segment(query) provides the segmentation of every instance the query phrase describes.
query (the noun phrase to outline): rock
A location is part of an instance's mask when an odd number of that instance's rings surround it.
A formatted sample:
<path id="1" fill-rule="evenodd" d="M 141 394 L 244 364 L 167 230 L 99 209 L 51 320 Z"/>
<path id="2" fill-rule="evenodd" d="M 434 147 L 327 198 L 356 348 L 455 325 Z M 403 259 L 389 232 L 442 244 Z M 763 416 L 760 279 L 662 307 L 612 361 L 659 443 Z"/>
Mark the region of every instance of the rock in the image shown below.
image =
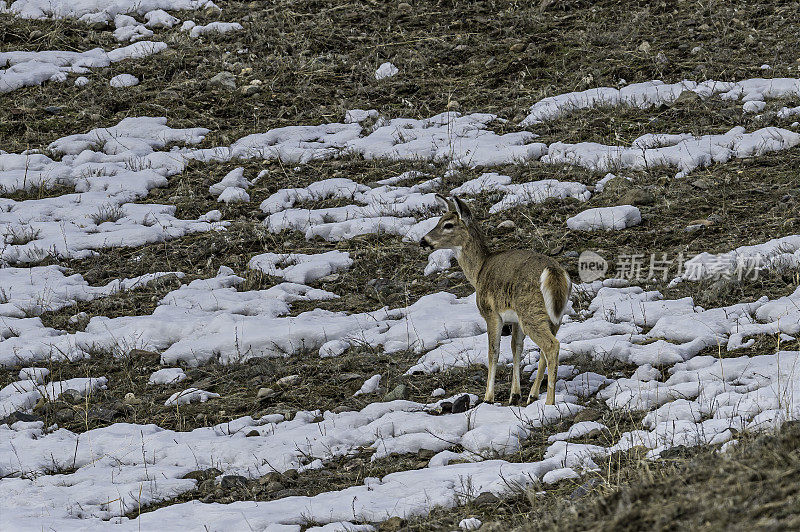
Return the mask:
<path id="1" fill-rule="evenodd" d="M 238 475 L 227 475 L 222 478 L 221 483 L 221 487 L 227 490 L 238 489 L 247 487 L 247 480 L 244 476 Z"/>
<path id="2" fill-rule="evenodd" d="M 454 100 L 450 100 L 447 105 L 447 109 L 452 110 L 457 110 L 460 108 L 460 104 L 458 101 Z"/>
<path id="3" fill-rule="evenodd" d="M 574 418 L 574 423 L 585 421 L 595 421 L 601 418 L 602 416 L 601 412 L 595 409 L 589 408 L 585 408 L 576 414 Z"/>
<path id="4" fill-rule="evenodd" d="M 413 10 L 412 5 L 406 2 L 400 2 L 397 7 L 399 12 L 403 13 L 407 13 L 412 11 Z"/>
<path id="5" fill-rule="evenodd" d="M 478 530 L 481 532 L 504 532 L 508 530 L 508 526 L 502 522 L 496 521 L 489 522 L 484 522 L 482 526 Z"/>
<path id="6" fill-rule="evenodd" d="M 331 274 L 323 277 L 319 279 L 320 281 L 328 283 L 338 281 L 341 277 L 339 273 L 333 273 Z"/>
<path id="7" fill-rule="evenodd" d="M 257 393 L 257 399 L 262 400 L 271 398 L 276 396 L 278 394 L 271 388 L 260 388 Z"/>
<path id="8" fill-rule="evenodd" d="M 57 115 L 61 114 L 63 110 L 62 107 L 56 106 L 49 106 L 44 109 L 47 114 L 53 115 Z"/>
<path id="9" fill-rule="evenodd" d="M 394 516 L 381 523 L 377 529 L 382 532 L 387 532 L 398 531 L 402 529 L 405 525 L 406 521 L 400 517 Z"/>
<path id="10" fill-rule="evenodd" d="M 448 274 L 447 277 L 448 278 L 452 280 L 466 280 L 466 278 L 465 274 L 461 271 L 455 271 Z"/>
<path id="11" fill-rule="evenodd" d="M 396 386 L 393 390 L 385 395 L 383 399 L 385 401 L 391 401 L 401 399 L 406 399 L 408 394 L 407 387 L 403 384 L 399 384 L 401 385 Z"/>
<path id="12" fill-rule="evenodd" d="M 641 188 L 632 188 L 623 194 L 620 199 L 616 203 L 616 205 L 652 205 L 655 201 L 655 196 L 651 193 Z"/>
<path id="13" fill-rule="evenodd" d="M 512 230 L 516 228 L 517 227 L 514 221 L 512 220 L 505 220 L 496 226 L 500 229 L 508 230 Z"/>
<path id="14" fill-rule="evenodd" d="M 99 420 L 108 423 L 112 422 L 120 413 L 119 409 L 112 407 L 98 405 L 92 407 L 88 410 L 87 415 L 90 420 Z"/>
<path id="15" fill-rule="evenodd" d="M 73 409 L 69 407 L 63 408 L 55 412 L 55 419 L 57 423 L 67 423 L 73 420 L 75 416 L 75 413 Z"/>
<path id="16" fill-rule="evenodd" d="M 283 477 L 284 479 L 295 480 L 299 478 L 299 474 L 297 470 L 295 469 L 289 469 L 283 472 Z"/>
<path id="17" fill-rule="evenodd" d="M 300 376 L 296 374 L 290 375 L 283 377 L 277 381 L 277 385 L 287 386 L 297 384 L 300 380 Z"/>
<path id="18" fill-rule="evenodd" d="M 255 430 L 250 430 L 246 435 L 246 437 L 257 437 L 261 435 L 259 431 Z"/>
<path id="19" fill-rule="evenodd" d="M 572 250 L 564 252 L 563 256 L 567 258 L 575 258 L 579 257 L 579 253 L 577 251 Z"/>
<path id="20" fill-rule="evenodd" d="M 669 63 L 669 59 L 663 51 L 658 52 L 658 53 L 655 58 L 656 62 L 660 64 L 665 65 Z"/>
<path id="21" fill-rule="evenodd" d="M 703 178 L 701 178 L 692 182 L 691 185 L 702 190 L 706 190 L 710 188 L 712 185 L 709 181 Z"/>
<path id="22" fill-rule="evenodd" d="M 638 50 L 644 53 L 649 53 L 651 49 L 651 46 L 649 42 L 645 40 L 639 45 Z"/>
<path id="23" fill-rule="evenodd" d="M 235 77 L 231 72 L 224 71 L 217 74 L 211 78 L 208 82 L 208 86 L 211 88 L 220 88 L 233 90 L 236 89 L 236 81 Z"/>
<path id="24" fill-rule="evenodd" d="M 479 507 L 482 506 L 494 506 L 500 503 L 500 499 L 491 492 L 481 492 L 472 502 L 472 504 Z"/>
<path id="25" fill-rule="evenodd" d="M 75 404 L 81 402 L 83 398 L 81 392 L 75 389 L 69 389 L 61 391 L 63 392 L 59 395 L 58 399 L 65 402 L 69 404 Z"/>
<path id="26" fill-rule="evenodd" d="M 520 53 L 525 51 L 527 47 L 527 43 L 516 43 L 512 45 L 511 45 L 509 49 L 510 52 L 515 53 Z"/>
<path id="27" fill-rule="evenodd" d="M 455 414 L 465 412 L 469 409 L 470 405 L 470 398 L 468 394 L 463 394 L 455 400 L 452 404 L 451 412 Z"/>
<path id="28" fill-rule="evenodd" d="M 596 478 L 592 478 L 571 492 L 570 499 L 575 499 L 580 498 L 586 495 L 591 492 L 593 488 L 602 483 L 600 479 Z"/>
<path id="29" fill-rule="evenodd" d="M 255 85 L 247 85 L 241 88 L 241 92 L 243 96 L 252 96 L 258 94 L 261 90 L 259 86 Z"/>
<path id="30" fill-rule="evenodd" d="M 0 419 L 0 424 L 6 424 L 10 425 L 18 421 L 26 422 L 30 422 L 41 421 L 43 417 L 33 414 L 29 414 L 19 411 L 15 411 L 10 414 L 4 418 Z"/>
<path id="31" fill-rule="evenodd" d="M 334 414 L 339 414 L 345 412 L 353 411 L 355 409 L 354 408 L 344 405 L 340 405 L 335 407 L 331 410 Z"/>
<path id="32" fill-rule="evenodd" d="M 439 406 L 440 413 L 444 414 L 453 412 L 452 411 L 452 409 L 453 403 L 449 401 L 442 401 Z"/>
<path id="33" fill-rule="evenodd" d="M 354 380 L 361 379 L 362 375 L 358 373 L 348 372 L 350 373 L 343 373 L 338 375 L 335 380 L 339 382 L 348 382 Z"/>

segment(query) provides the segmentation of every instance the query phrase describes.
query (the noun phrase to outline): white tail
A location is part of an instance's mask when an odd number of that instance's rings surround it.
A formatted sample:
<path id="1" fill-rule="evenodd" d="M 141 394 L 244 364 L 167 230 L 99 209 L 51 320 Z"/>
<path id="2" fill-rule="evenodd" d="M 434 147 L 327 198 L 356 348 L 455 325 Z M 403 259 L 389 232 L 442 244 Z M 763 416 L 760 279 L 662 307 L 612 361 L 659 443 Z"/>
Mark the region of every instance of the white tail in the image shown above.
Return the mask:
<path id="1" fill-rule="evenodd" d="M 568 275 L 565 270 L 557 271 L 547 266 L 542 272 L 540 278 L 540 287 L 543 297 L 546 311 L 551 321 L 554 325 L 560 325 L 564 313 L 565 313 L 569 300 L 572 285 Z"/>

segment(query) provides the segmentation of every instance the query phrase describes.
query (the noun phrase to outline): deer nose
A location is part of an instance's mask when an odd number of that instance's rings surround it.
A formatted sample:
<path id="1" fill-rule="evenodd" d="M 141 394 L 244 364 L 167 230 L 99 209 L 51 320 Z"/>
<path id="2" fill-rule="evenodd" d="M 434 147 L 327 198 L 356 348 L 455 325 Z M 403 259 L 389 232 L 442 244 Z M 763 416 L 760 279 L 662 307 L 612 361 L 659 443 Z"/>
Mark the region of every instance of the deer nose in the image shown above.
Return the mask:
<path id="1" fill-rule="evenodd" d="M 420 241 L 420 247 L 423 249 L 433 249 L 433 246 L 428 242 L 427 237 L 423 237 Z"/>

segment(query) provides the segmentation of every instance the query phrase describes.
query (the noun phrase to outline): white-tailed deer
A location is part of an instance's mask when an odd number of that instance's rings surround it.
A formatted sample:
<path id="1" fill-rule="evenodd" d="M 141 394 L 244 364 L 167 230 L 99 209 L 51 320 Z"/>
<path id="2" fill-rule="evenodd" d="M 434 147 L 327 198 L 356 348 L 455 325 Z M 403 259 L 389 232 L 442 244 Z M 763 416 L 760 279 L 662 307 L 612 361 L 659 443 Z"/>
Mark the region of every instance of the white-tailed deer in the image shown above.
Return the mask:
<path id="1" fill-rule="evenodd" d="M 528 404 L 537 399 L 546 363 L 548 376 L 546 404 L 554 404 L 559 351 L 560 345 L 555 336 L 569 300 L 571 282 L 567 273 L 554 259 L 531 251 L 520 249 L 491 253 L 478 223 L 474 220 L 468 207 L 462 200 L 454 196 L 450 200 L 437 194 L 437 201 L 447 210 L 436 226 L 420 240 L 422 248 L 455 250 L 457 260 L 466 277 L 475 289 L 477 306 L 487 325 L 488 341 L 488 377 L 484 402 L 494 402 L 494 385 L 502 328 L 505 323 L 512 325 L 513 378 L 509 404 L 518 404 L 521 397 L 520 374 L 520 362 L 525 334 L 541 348 L 535 381 L 528 397 Z"/>

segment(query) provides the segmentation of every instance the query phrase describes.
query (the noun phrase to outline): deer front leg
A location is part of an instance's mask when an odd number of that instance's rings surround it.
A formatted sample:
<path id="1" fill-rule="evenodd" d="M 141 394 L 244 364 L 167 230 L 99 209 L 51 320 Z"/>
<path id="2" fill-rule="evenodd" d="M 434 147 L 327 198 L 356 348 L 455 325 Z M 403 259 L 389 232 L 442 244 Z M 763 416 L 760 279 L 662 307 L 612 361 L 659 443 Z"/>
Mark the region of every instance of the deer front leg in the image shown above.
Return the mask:
<path id="1" fill-rule="evenodd" d="M 491 315 L 489 316 L 484 316 L 487 325 L 488 347 L 488 369 L 487 384 L 484 402 L 490 403 L 494 403 L 494 388 L 497 364 L 499 353 L 502 325 L 502 321 L 499 315 Z"/>
<path id="2" fill-rule="evenodd" d="M 512 386 L 509 401 L 509 405 L 518 405 L 520 401 L 521 397 L 520 370 L 520 366 L 524 337 L 521 327 L 518 323 L 512 323 L 512 339 L 513 365 Z"/>

